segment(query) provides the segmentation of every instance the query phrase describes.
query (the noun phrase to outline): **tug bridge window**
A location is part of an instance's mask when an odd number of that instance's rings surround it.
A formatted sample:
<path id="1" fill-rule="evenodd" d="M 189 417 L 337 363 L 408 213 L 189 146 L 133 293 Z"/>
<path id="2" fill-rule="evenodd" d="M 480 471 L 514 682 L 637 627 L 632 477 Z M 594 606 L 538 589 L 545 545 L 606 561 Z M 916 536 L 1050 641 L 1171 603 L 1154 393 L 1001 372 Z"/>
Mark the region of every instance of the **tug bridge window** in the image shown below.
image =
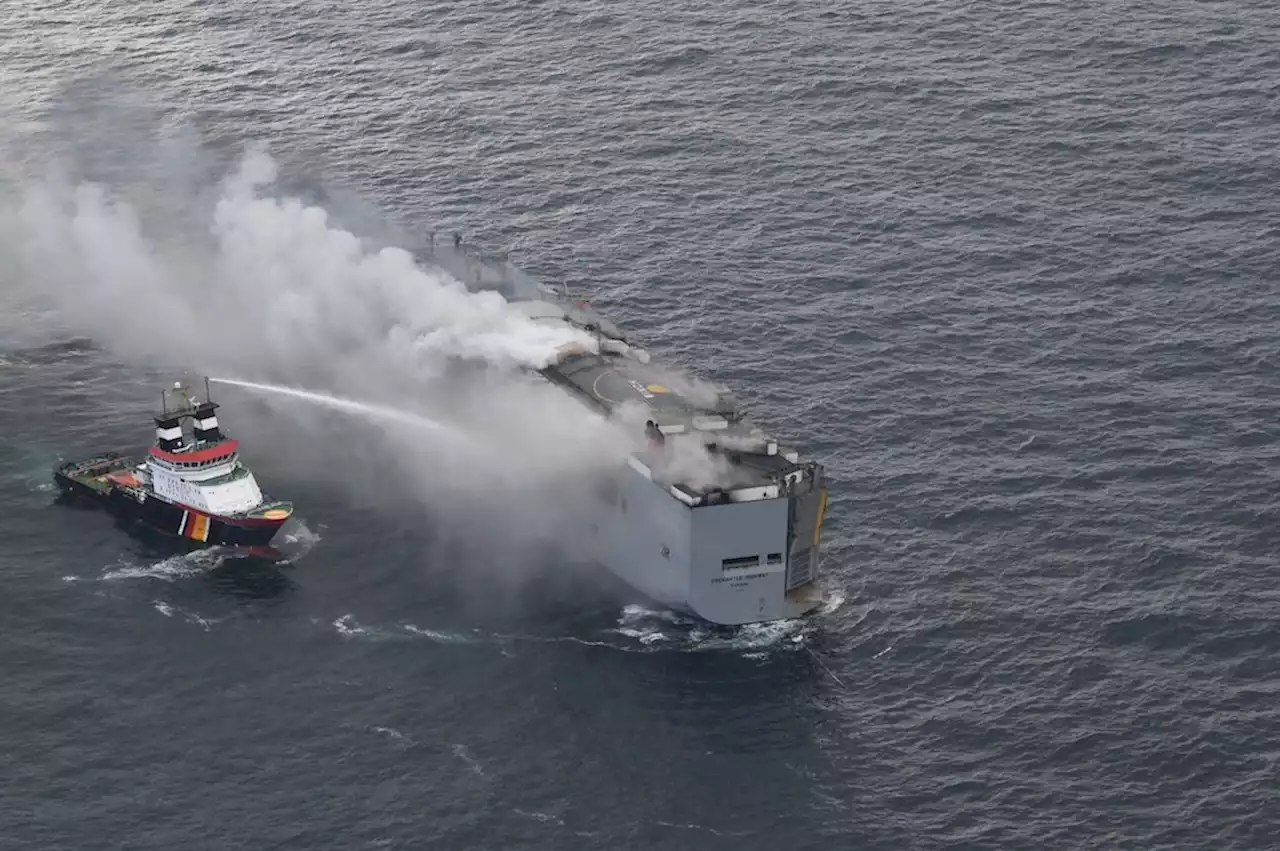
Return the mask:
<path id="1" fill-rule="evenodd" d="M 222 456 L 211 459 L 196 462 L 186 461 L 165 461 L 169 466 L 175 469 L 183 470 L 194 469 L 201 469 L 226 464 L 234 460 L 238 457 L 236 453 Z"/>
<path id="2" fill-rule="evenodd" d="M 740 569 L 755 567 L 759 565 L 760 559 L 758 555 L 726 559 L 722 560 L 722 570 L 726 571 Z"/>

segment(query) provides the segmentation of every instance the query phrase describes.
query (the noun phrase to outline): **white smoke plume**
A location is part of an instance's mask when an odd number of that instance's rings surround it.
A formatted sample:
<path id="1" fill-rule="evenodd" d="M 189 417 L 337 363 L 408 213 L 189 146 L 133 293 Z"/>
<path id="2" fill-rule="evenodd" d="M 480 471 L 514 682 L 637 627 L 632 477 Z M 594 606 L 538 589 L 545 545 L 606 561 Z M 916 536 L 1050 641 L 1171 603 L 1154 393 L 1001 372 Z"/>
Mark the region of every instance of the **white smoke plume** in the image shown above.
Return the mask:
<path id="1" fill-rule="evenodd" d="M 642 423 L 625 417 L 609 424 L 565 393 L 520 370 L 545 365 L 568 342 L 594 347 L 594 339 L 569 327 L 538 324 L 512 309 L 498 293 L 472 293 L 441 270 L 424 268 L 399 247 L 377 248 L 336 224 L 325 209 L 279 192 L 276 165 L 264 152 L 250 151 L 214 194 L 195 191 L 183 180 L 123 188 L 47 177 L 24 181 L 12 198 L 0 197 L 0 248 L 17 262 L 26 293 L 45 303 L 60 326 L 91 339 L 120 359 L 147 366 L 287 385 L 387 406 L 411 415 L 403 418 L 320 409 L 296 398 L 220 391 L 225 425 L 246 440 L 244 455 L 297 469 L 293 482 L 330 481 L 359 503 L 421 506 L 423 521 L 465 540 L 491 554 L 490 563 L 520 560 L 532 541 L 572 542 L 587 524 L 596 497 L 592 482 L 616 472 L 643 440 Z M 663 473 L 708 485 L 727 474 L 727 465 L 691 442 L 679 442 L 668 455 Z M 443 430 L 414 425 L 414 416 L 441 422 Z M 276 496 L 289 497 L 269 479 L 262 484 Z"/>
<path id="2" fill-rule="evenodd" d="M 708 452 L 699 434 L 678 434 L 666 438 L 654 472 L 660 479 L 683 483 L 696 489 L 706 489 L 714 486 L 725 487 L 745 483 L 745 479 L 737 480 L 737 472 L 723 455 Z"/>
<path id="3" fill-rule="evenodd" d="M 13 198 L 0 198 L 0 248 L 17 263 L 24 294 L 38 299 L 62 328 L 90 338 L 120 359 L 145 366 L 276 383 L 379 403 L 445 423 L 445 431 L 414 428 L 411 422 L 358 418 L 287 397 L 254 399 L 243 391 L 221 391 L 222 401 L 246 399 L 222 411 L 229 429 L 255 436 L 245 447 L 246 458 L 272 456 L 299 469 L 297 479 L 338 480 L 361 501 L 419 502 L 443 527 L 517 553 L 531 538 L 559 538 L 592 492 L 588 480 L 621 464 L 640 438 L 607 423 L 561 391 L 521 373 L 519 368 L 544 366 L 566 342 L 593 347 L 593 338 L 567 325 L 538 324 L 517 312 L 497 293 L 471 293 L 444 272 L 418 266 L 410 253 L 395 247 L 376 249 L 334 224 L 323 208 L 272 193 L 276 165 L 262 152 L 250 152 L 214 199 L 131 197 L 99 184 L 35 180 L 24 183 Z M 171 210 L 181 210 L 192 222 L 181 224 Z"/>
<path id="4" fill-rule="evenodd" d="M 519 316 L 495 293 L 473 294 L 442 272 L 423 271 L 408 252 L 394 247 L 371 252 L 355 235 L 332 225 L 324 209 L 262 193 L 276 178 L 274 162 L 261 151 L 248 154 L 212 210 L 207 239 L 190 239 L 179 245 L 155 244 L 143 232 L 137 212 L 96 185 L 27 187 L 18 214 L 27 277 L 37 279 L 42 294 L 53 301 L 61 318 L 124 346 L 129 353 L 187 361 L 218 368 L 242 367 L 251 355 L 258 371 L 268 364 L 283 373 L 351 357 L 375 357 L 368 369 L 393 367 L 407 376 L 448 356 L 477 358 L 497 367 L 545 365 L 560 345 L 575 342 L 590 346 L 592 338 L 567 326 L 552 329 Z"/>

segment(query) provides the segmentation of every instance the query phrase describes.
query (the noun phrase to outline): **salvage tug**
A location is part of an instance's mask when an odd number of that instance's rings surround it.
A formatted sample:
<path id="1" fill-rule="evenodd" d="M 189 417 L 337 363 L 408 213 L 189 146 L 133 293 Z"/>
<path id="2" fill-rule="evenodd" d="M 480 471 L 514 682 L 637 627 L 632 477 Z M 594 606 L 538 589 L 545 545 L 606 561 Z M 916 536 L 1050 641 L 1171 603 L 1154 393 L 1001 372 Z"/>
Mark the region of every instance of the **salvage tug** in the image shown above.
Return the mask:
<path id="1" fill-rule="evenodd" d="M 219 406 L 211 400 L 206 377 L 204 400 L 194 398 L 186 385 L 177 381 L 171 390 L 162 391 L 162 411 L 154 417 L 157 438 L 144 460 L 110 452 L 56 466 L 53 479 L 65 494 L 103 506 L 112 513 L 199 545 L 266 547 L 293 512 L 292 503 L 270 499 L 260 489 L 251 471 L 239 460 L 239 442 L 222 433 L 215 411 Z"/>

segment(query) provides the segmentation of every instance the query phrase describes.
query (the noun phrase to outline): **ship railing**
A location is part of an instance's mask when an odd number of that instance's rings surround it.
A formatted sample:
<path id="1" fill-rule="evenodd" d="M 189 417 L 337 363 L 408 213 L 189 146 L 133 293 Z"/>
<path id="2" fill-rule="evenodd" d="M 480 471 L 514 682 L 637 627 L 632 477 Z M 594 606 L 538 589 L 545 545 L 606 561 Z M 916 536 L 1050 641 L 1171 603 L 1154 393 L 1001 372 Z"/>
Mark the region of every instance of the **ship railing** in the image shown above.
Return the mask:
<path id="1" fill-rule="evenodd" d="M 567 290 L 562 283 L 558 289 L 543 283 L 511 263 L 506 251 L 488 251 L 462 239 L 460 234 L 439 235 L 429 230 L 425 244 L 419 253 L 425 259 L 466 283 L 480 285 L 497 284 L 497 290 L 510 300 L 522 300 L 567 297 Z"/>

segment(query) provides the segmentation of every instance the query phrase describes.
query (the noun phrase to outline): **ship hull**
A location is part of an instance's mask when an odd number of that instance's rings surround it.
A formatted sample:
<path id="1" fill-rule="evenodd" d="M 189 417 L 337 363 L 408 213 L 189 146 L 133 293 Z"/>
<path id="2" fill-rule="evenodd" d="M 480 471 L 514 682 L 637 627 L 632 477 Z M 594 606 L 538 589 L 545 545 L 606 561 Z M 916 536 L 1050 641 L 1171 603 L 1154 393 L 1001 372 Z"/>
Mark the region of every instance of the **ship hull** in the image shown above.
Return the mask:
<path id="1" fill-rule="evenodd" d="M 266 547 L 288 518 L 272 519 L 225 517 L 203 513 L 157 497 L 153 493 L 145 492 L 140 500 L 116 488 L 101 490 L 56 470 L 53 478 L 63 494 L 77 501 L 103 508 L 116 517 L 138 522 L 159 532 L 198 546 Z"/>
<path id="2" fill-rule="evenodd" d="M 585 534 L 592 543 L 593 560 L 650 600 L 717 625 L 731 626 L 801 617 L 819 608 L 822 602 L 817 575 L 818 543 L 825 492 L 817 488 L 807 493 L 756 501 L 692 507 L 673 498 L 667 490 L 641 471 L 629 466 L 620 478 L 616 497 L 603 499 Z"/>
<path id="3" fill-rule="evenodd" d="M 598 483 L 600 502 L 594 510 L 574 512 L 572 539 L 575 556 L 585 547 L 591 559 L 652 601 L 690 613 L 707 622 L 727 626 L 800 617 L 821 607 L 819 537 L 827 490 L 822 465 L 783 447 L 749 421 L 726 389 L 691 380 L 679 370 L 651 362 L 651 355 L 582 299 L 570 299 L 564 287 L 547 287 L 517 269 L 504 257 L 490 258 L 463 245 L 459 236 L 441 251 L 433 236 L 429 247 L 419 255 L 426 265 L 442 268 L 474 292 L 499 292 L 515 311 L 545 328 L 581 330 L 584 339 L 557 347 L 551 362 L 532 372 L 600 416 L 631 420 L 626 411 L 644 412 L 647 448 L 637 451 L 617 477 Z M 647 463 L 668 469 L 657 478 L 672 479 L 671 450 L 694 457 L 703 452 L 722 487 L 713 488 L 690 470 L 693 481 L 656 481 Z M 640 439 L 638 416 L 630 425 Z"/>

